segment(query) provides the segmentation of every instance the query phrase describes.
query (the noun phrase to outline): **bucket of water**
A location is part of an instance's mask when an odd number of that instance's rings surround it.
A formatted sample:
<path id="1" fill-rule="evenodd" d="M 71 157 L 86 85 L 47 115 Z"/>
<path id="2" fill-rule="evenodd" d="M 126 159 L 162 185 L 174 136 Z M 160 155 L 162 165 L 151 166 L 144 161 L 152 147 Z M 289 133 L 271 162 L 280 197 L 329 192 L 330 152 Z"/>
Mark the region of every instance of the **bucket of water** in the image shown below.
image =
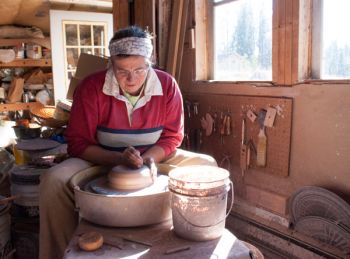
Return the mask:
<path id="1" fill-rule="evenodd" d="M 221 168 L 210 166 L 187 166 L 185 167 L 179 167 L 173 170 L 169 174 L 169 189 L 171 193 L 171 204 L 173 220 L 174 232 L 181 237 L 192 240 L 199 241 L 203 241 L 215 239 L 221 236 L 225 227 L 225 221 L 227 216 L 232 209 L 234 197 L 232 181 L 229 178 L 229 172 Z M 227 197 L 230 189 L 232 194 L 230 207 L 227 213 Z"/>

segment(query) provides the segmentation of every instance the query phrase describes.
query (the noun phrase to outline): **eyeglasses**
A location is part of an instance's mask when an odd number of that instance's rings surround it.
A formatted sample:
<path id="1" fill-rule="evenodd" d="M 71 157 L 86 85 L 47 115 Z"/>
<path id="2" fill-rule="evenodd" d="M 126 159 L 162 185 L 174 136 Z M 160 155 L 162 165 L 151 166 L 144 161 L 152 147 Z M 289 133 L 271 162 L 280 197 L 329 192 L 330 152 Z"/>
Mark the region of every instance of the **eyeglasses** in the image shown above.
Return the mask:
<path id="1" fill-rule="evenodd" d="M 149 68 L 150 67 L 145 67 L 147 68 L 139 68 L 132 71 L 120 69 L 117 69 L 115 70 L 116 76 L 121 77 L 128 77 L 132 75 L 136 77 L 140 77 L 145 75 L 148 72 Z"/>

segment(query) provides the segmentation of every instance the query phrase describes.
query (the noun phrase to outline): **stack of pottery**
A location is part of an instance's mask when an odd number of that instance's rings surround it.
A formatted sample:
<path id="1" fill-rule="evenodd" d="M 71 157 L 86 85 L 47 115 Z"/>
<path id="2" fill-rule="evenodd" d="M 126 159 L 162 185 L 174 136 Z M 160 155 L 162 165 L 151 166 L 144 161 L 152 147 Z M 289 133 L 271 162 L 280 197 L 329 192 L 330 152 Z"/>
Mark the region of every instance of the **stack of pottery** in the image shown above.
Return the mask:
<path id="1" fill-rule="evenodd" d="M 16 166 L 10 171 L 11 189 L 11 195 L 18 197 L 14 200 L 13 209 L 13 215 L 20 217 L 35 217 L 39 216 L 39 190 L 40 176 L 46 169 L 41 168 L 37 168 L 33 166 L 29 165 L 23 165 L 21 166 Z"/>

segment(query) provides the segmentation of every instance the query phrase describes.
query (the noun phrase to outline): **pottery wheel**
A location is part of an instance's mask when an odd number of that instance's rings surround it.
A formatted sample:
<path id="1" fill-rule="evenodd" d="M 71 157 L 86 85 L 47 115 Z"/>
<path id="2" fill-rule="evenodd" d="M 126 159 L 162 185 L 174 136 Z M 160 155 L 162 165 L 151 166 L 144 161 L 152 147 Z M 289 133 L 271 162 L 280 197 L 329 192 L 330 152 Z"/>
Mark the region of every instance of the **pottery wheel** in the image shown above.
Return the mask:
<path id="1" fill-rule="evenodd" d="M 111 196 L 140 196 L 154 194 L 163 192 L 168 191 L 168 176 L 162 175 L 158 175 L 154 183 L 154 184 L 142 189 L 132 191 L 118 190 L 111 187 L 108 182 L 107 176 L 102 176 L 95 179 L 89 182 L 84 186 L 84 190 L 89 192 L 93 192 L 93 193 Z"/>

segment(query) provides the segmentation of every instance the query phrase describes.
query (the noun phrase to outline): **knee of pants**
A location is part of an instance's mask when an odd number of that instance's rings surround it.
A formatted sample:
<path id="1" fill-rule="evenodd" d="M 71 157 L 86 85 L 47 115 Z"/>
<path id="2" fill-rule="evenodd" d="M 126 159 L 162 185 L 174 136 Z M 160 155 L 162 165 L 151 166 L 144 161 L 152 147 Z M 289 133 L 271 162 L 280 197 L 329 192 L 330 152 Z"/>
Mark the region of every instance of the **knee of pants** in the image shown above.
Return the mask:
<path id="1" fill-rule="evenodd" d="M 59 171 L 53 171 L 49 170 L 40 176 L 40 195 L 47 195 L 54 192 L 63 190 L 69 181 L 63 177 L 62 176 Z"/>

